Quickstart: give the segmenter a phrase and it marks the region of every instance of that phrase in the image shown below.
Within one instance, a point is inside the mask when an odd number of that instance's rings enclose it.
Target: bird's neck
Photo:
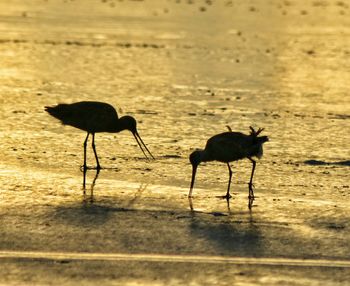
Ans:
[[[127,122],[122,118],[124,117],[120,118],[119,118],[114,126],[114,132],[120,132],[124,130],[128,129]]]
[[[200,162],[206,162],[215,160],[210,154],[210,153],[205,150],[199,150],[200,158]]]

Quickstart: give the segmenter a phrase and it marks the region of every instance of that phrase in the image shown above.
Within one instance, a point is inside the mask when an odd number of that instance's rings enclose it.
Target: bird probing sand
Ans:
[[[256,161],[252,157],[262,158],[263,152],[263,143],[269,141],[268,136],[257,136],[265,129],[260,128],[256,131],[250,126],[251,131],[249,135],[238,132],[232,132],[230,127],[228,127],[230,131],[215,135],[208,140],[204,150],[198,150],[191,153],[189,157],[190,162],[192,165],[192,176],[189,194],[188,196],[192,198],[192,193],[194,185],[197,168],[201,162],[216,161],[227,163],[229,174],[229,181],[226,195],[224,196],[227,200],[231,197],[230,192],[230,188],[232,173],[232,171],[229,163],[235,161],[242,159],[247,158],[251,161],[253,165],[250,180],[248,185],[249,187],[249,199],[254,199],[253,182],[253,178],[256,165]]]
[[[65,125],[69,125],[85,131],[87,132],[87,136],[84,142],[84,161],[83,168],[87,169],[86,160],[86,148],[89,135],[92,134],[92,146],[97,164],[96,169],[101,169],[96,150],[95,143],[95,133],[103,132],[116,133],[125,130],[131,131],[135,138],[139,146],[146,158],[148,158],[145,149],[154,160],[153,156],[143,141],[137,131],[137,122],[132,116],[124,116],[119,118],[117,113],[114,107],[106,103],[93,101],[83,101],[70,104],[60,104],[50,107],[46,105],[45,109],[50,115],[60,120]]]

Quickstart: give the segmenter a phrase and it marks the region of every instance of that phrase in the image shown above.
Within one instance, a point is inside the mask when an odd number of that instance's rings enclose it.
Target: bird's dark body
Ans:
[[[220,134],[215,135],[208,140],[205,147],[206,155],[204,161],[212,161],[214,160],[226,163],[246,158],[255,156],[260,158],[262,155],[262,143],[268,140],[266,136],[259,137],[255,137],[238,132],[225,132]]]
[[[70,104],[59,104],[53,107],[46,107],[46,110],[49,114],[58,119],[65,125],[69,125],[91,133],[106,132],[118,132],[115,122],[119,119],[116,111],[114,107],[109,104],[101,102],[91,101],[84,101]]]

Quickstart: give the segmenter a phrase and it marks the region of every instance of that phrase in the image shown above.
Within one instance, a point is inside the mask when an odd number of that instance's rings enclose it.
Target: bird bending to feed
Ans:
[[[249,135],[238,132],[232,132],[230,128],[228,127],[230,131],[215,135],[208,140],[204,150],[197,150],[190,154],[189,159],[192,165],[192,176],[189,194],[188,196],[192,198],[192,192],[195,180],[196,171],[198,166],[201,162],[216,161],[227,163],[229,174],[229,179],[227,191],[225,198],[228,199],[231,197],[230,192],[230,188],[232,172],[229,162],[235,161],[246,158],[248,158],[253,164],[249,185],[249,199],[254,198],[253,185],[253,179],[256,162],[252,157],[256,156],[260,159],[263,154],[263,143],[269,141],[268,136],[257,136],[265,129],[260,128],[256,131],[250,126],[251,131]]]
[[[50,115],[60,120],[65,125],[69,125],[85,131],[88,133],[84,142],[84,169],[87,169],[86,160],[86,148],[89,135],[92,134],[92,146],[97,164],[96,169],[101,169],[98,158],[95,146],[95,133],[102,132],[117,133],[124,130],[128,130],[132,132],[139,146],[146,158],[148,157],[143,147],[144,147],[153,160],[153,156],[141,138],[137,131],[137,122],[132,116],[124,116],[119,118],[117,113],[114,107],[106,103],[91,101],[83,101],[70,104],[59,104],[55,106],[46,106],[45,109]]]

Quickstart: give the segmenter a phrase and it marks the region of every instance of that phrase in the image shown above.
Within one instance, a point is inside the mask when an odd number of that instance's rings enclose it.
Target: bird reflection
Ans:
[[[95,177],[94,178],[91,184],[90,189],[90,195],[89,199],[86,195],[86,180],[87,170],[89,169],[84,168],[83,171],[83,194],[85,203],[87,201],[93,203],[93,190],[95,186],[95,184],[99,175],[100,171],[100,169],[96,169]]]
[[[189,206],[190,210],[192,213],[196,212],[194,208],[193,201],[192,197],[188,197]],[[252,206],[253,208],[254,197],[248,197],[248,208],[251,214]],[[227,206],[227,210],[230,215],[231,213],[230,200],[228,197],[226,200]]]
[[[128,207],[130,207],[135,204],[135,203],[141,196],[143,192],[147,189],[148,185],[149,184],[143,184],[141,183],[139,188],[135,194],[133,199],[131,199],[128,205]]]
[[[251,210],[253,206],[254,198],[255,197],[248,197],[248,206],[249,210]]]
[[[251,213],[252,206],[253,208],[253,203],[255,198],[253,197],[249,197],[248,195],[248,208]],[[230,199],[226,199],[228,212],[231,213],[230,203]]]

